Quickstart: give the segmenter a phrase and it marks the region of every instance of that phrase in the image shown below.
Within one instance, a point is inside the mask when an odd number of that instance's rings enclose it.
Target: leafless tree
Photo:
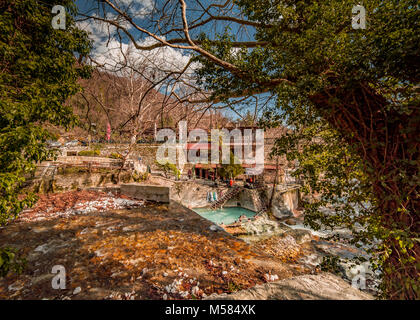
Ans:
[[[250,35],[260,23],[247,20],[231,0],[221,0],[209,2],[197,0],[155,0],[134,0],[130,1],[122,0],[103,0],[99,1],[91,1],[84,6],[85,10],[81,13],[82,21],[94,21],[105,25],[108,39],[117,39],[121,42],[128,42],[141,53],[152,52],[160,48],[178,50],[192,56],[198,54],[210,60],[241,79],[250,76],[228,59],[222,60],[206,50],[200,37],[200,33],[204,31],[209,35],[220,33],[226,26],[234,27],[237,32],[238,41],[232,42],[233,48],[253,48],[267,45],[267,43],[259,41],[249,41]],[[241,118],[251,109],[253,109],[255,118],[267,105],[271,101],[273,96],[270,90],[281,83],[287,83],[291,81],[281,78],[268,80],[258,86],[264,88],[263,92],[257,88],[250,88],[236,92],[230,92],[223,96],[213,97],[212,92],[204,91],[191,80],[179,79],[186,91],[171,92],[179,103],[186,105],[191,104],[195,106],[200,105],[202,111],[228,109]],[[257,97],[255,96],[262,93],[267,94]],[[218,39],[209,39],[210,43]],[[265,27],[272,27],[269,23]]]

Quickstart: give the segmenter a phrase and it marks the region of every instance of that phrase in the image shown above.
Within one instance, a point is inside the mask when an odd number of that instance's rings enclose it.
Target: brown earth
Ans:
[[[0,247],[8,246],[20,249],[20,254],[27,259],[26,268],[20,276],[12,273],[0,280],[0,299],[163,299],[201,298],[214,293],[227,293],[248,288],[266,282],[267,275],[277,275],[280,280],[304,273],[301,269],[283,262],[284,258],[279,252],[269,254],[234,237],[223,231],[212,231],[208,228],[212,223],[174,201],[167,205],[148,203],[139,208],[128,210],[112,210],[57,217],[53,215],[41,221],[16,221],[0,229]],[[96,200],[100,193],[82,191],[46,196],[40,200],[35,210],[63,210],[77,199]],[[54,265],[63,265],[66,270],[66,289],[52,289],[52,280],[55,275],[51,272]]]

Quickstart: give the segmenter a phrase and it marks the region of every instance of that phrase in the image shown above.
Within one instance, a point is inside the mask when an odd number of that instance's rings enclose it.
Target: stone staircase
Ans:
[[[236,186],[233,187],[233,188],[228,191],[223,195],[215,202],[209,207],[213,210],[220,208],[229,200],[235,196],[240,192],[241,188],[242,187]]]

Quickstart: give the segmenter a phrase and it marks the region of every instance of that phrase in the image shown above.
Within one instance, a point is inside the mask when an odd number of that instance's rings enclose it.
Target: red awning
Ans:
[[[194,164],[195,168],[199,169],[203,168],[205,169],[216,168],[217,165],[215,164],[195,164],[195,166]]]

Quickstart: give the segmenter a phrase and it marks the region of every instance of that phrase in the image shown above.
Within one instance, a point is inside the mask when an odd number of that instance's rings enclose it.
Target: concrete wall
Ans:
[[[56,161],[54,162],[61,164],[66,164],[81,165],[91,163],[98,163],[111,166],[117,166],[121,164],[121,160],[104,157],[100,157],[80,156],[58,156]]]
[[[169,203],[170,199],[170,191],[169,187],[163,186],[150,185],[135,183],[128,184],[121,184],[121,194],[137,199],[153,201],[158,202]]]
[[[207,185],[197,183],[192,180],[186,181],[176,181],[162,177],[154,176],[150,176],[150,183],[170,187],[170,199],[176,201],[189,208],[206,207],[210,205],[211,203],[207,201],[207,192],[217,192],[219,195],[227,190],[226,186],[215,187],[211,184]]]
[[[255,212],[260,210],[262,205],[260,199],[259,195],[257,190],[251,189],[243,189],[239,194],[230,200],[226,202],[225,207],[228,207],[239,206]]]
[[[217,187],[195,183],[194,181],[184,181],[180,182],[172,182],[171,187],[171,199],[180,203],[189,208],[208,207],[212,203],[207,201],[207,192],[217,192],[219,197],[230,190],[228,187],[222,186]],[[252,211],[258,211],[260,207],[258,193],[256,190],[247,189],[243,189],[240,193],[230,200],[226,202],[225,207],[233,207],[240,206]]]
[[[190,208],[203,207],[209,206],[211,203],[207,200],[207,196],[208,192],[215,192],[219,195],[228,188],[224,187],[219,187],[217,188],[213,186],[203,185],[192,182],[176,182],[171,190],[171,199],[177,201]]]
[[[113,176],[115,175],[115,171],[106,169],[102,169],[98,170],[94,169],[90,173],[88,169],[80,168],[66,168],[68,169],[59,168],[55,174],[42,177],[36,176],[32,179],[29,178],[26,183],[27,188],[35,192],[45,193],[54,192],[60,192],[93,187],[98,187],[106,185],[113,184]],[[123,171],[120,176],[121,182],[126,183],[133,181],[130,173],[126,171]]]
[[[211,205],[207,200],[207,193],[216,191],[219,196],[230,189],[224,186],[215,187],[211,185],[205,185],[197,183],[192,180],[188,181],[176,181],[156,176],[151,176],[149,181],[153,184],[166,186],[170,188],[170,199],[176,201],[189,208],[207,207]],[[298,206],[299,196],[299,192],[296,186],[284,189],[279,188],[276,193],[273,203],[273,211],[279,212],[290,216]],[[263,204],[261,200],[261,196],[257,190],[253,189],[243,189],[238,195],[226,202],[225,207],[233,207],[240,206],[249,210],[258,212],[262,208]],[[270,199],[271,188],[267,188],[267,199]]]
[[[217,192],[219,197],[230,189],[225,186],[214,187],[212,184],[206,185],[192,181],[175,181],[161,177],[153,176],[149,180],[153,183],[170,187],[170,199],[176,201],[189,208],[208,207],[212,203],[207,201],[207,192]],[[240,193],[230,200],[226,202],[225,207],[231,207],[238,206],[254,211],[258,211],[261,206],[257,190],[247,189],[243,189]]]

